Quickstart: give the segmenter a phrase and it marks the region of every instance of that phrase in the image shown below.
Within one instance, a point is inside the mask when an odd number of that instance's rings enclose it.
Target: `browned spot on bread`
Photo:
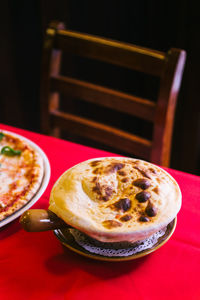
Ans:
[[[100,173],[100,168],[97,168],[93,170],[93,174],[97,174]]]
[[[122,223],[118,221],[114,220],[106,220],[102,222],[102,225],[107,228],[110,229],[117,227],[121,227],[122,225]]]
[[[113,191],[112,187],[108,186],[105,187],[105,192],[106,196],[110,197],[113,193]]]
[[[144,190],[150,187],[151,183],[150,181],[144,178],[139,178],[141,179],[138,179],[134,181],[133,180],[133,185],[137,186],[138,187],[139,187]]]
[[[149,222],[149,218],[144,216],[140,216],[138,220],[140,222]]]
[[[134,168],[140,172],[142,176],[146,177],[150,179],[151,179],[151,178],[147,172],[140,167],[138,166],[134,166]]]
[[[89,164],[93,167],[94,167],[98,165],[101,161],[99,160],[95,160],[97,161],[93,161]]]
[[[124,164],[122,163],[110,163],[112,164],[108,165],[108,170],[107,168],[106,173],[112,173],[122,169],[124,166]]]
[[[125,172],[120,170],[119,172],[118,170],[118,174],[121,176],[125,176],[127,174]]]
[[[131,207],[131,202],[129,198],[123,198],[113,204],[114,208],[118,210],[120,210],[124,212],[128,211]]]
[[[153,168],[149,168],[148,170],[154,174],[157,174],[157,171]]]
[[[157,187],[155,187],[152,191],[156,193],[157,194],[159,194],[159,188]]]
[[[92,187],[92,191],[96,193],[99,197],[98,198],[99,200],[108,201],[111,196],[112,196],[114,192],[112,187],[104,184],[102,186],[97,180],[93,183],[95,184],[93,188]]]
[[[94,191],[92,192],[95,192],[100,195],[101,195],[101,187],[99,183],[97,182],[96,181],[95,185],[92,190]]]
[[[114,217],[117,219],[118,219],[122,216],[119,214],[118,214]]]
[[[113,191],[112,187],[108,186],[103,186],[102,189],[102,194],[106,194],[100,198],[102,199],[100,200],[107,201],[108,201],[110,197],[111,195],[112,197]]]
[[[126,222],[130,220],[131,218],[132,220],[132,216],[127,214],[127,215],[122,216],[120,219],[121,221]]]
[[[99,199],[105,201],[106,203],[109,199],[109,197],[108,196],[103,196]]]
[[[148,201],[148,200],[151,196],[151,194],[150,193],[146,191],[143,191],[137,194],[136,195],[136,199],[141,203]]]
[[[95,176],[92,180],[92,182],[96,182],[97,181],[97,177]]]
[[[153,205],[151,202],[149,202],[145,210],[146,214],[150,217],[152,217],[156,216],[157,212],[157,208],[154,206]]]
[[[124,178],[120,181],[124,183],[127,182],[128,182],[129,179],[128,178]]]

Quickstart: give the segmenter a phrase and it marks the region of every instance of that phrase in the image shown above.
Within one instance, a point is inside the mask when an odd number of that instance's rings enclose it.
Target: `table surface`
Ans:
[[[62,246],[52,232],[30,233],[25,232],[21,227],[18,219],[0,229],[0,237],[1,242],[0,253],[0,299],[68,299],[72,300],[87,299],[136,299],[140,300],[159,299],[200,299],[200,286],[199,282],[200,268],[200,232],[200,177],[174,170],[166,170],[175,178],[181,189],[183,198],[182,207],[178,215],[177,226],[174,233],[168,242],[155,252],[136,260],[120,262],[108,262],[96,261],[79,255]],[[70,167],[84,160],[96,157],[110,156],[110,153],[35,133],[0,124],[0,129],[13,131],[26,137],[39,145],[47,155],[51,166],[51,176],[49,184],[45,192],[33,208],[47,208],[50,191],[54,183],[63,172]]]

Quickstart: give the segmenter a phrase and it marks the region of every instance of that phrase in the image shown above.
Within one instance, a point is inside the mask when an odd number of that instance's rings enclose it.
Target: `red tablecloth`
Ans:
[[[149,255],[139,259],[125,262],[102,262],[83,257],[63,248],[52,232],[28,233],[21,229],[18,219],[2,228],[0,232],[0,299],[35,299],[64,299],[75,300],[94,299],[98,300],[127,299],[145,300],[184,299],[200,299],[200,206],[200,177],[169,169],[169,173],[179,182],[183,197],[182,209],[178,215],[178,221],[176,229],[170,240],[158,250]],[[50,137],[45,136],[0,124],[0,129],[6,129],[20,134],[30,139],[41,147],[49,158],[51,169],[51,178],[48,186],[42,197],[33,207],[38,208],[47,208],[50,191],[55,181],[66,169],[79,162],[91,158],[111,155],[109,153]]]

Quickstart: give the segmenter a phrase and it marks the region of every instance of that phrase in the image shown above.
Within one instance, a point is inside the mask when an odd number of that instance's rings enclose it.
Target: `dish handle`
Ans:
[[[21,216],[19,221],[24,230],[30,232],[38,232],[52,230],[64,228],[69,227],[66,223],[50,210],[38,209],[31,209],[26,211],[21,215]]]

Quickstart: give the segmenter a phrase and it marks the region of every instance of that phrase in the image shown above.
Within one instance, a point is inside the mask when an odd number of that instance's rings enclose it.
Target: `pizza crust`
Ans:
[[[17,211],[29,202],[37,192],[42,182],[44,174],[44,164],[43,159],[36,149],[30,146],[29,143],[22,139],[16,135],[2,131],[0,131],[4,133],[4,136],[0,142],[0,151],[4,146],[8,146],[13,149],[22,151],[20,155],[12,156],[7,156],[0,153],[0,178],[1,182],[0,191],[0,222]]]

